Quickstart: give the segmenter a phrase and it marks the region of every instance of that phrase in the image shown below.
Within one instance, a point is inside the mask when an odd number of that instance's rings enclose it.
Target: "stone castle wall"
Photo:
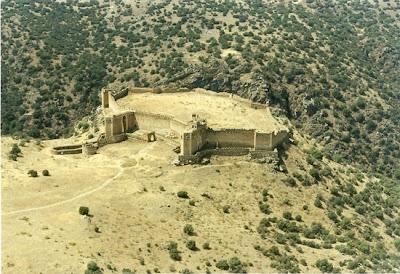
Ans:
[[[156,114],[152,113],[139,111],[135,111],[136,120],[137,122],[138,128],[148,130],[161,130],[170,129],[170,125],[171,123],[172,117],[167,115]]]
[[[170,88],[166,89],[158,88],[127,88],[117,93],[104,89],[102,92],[102,101],[103,109],[110,109],[113,114],[105,117],[105,136],[108,143],[118,142],[126,139],[126,132],[137,129],[141,129],[153,131],[171,131],[180,137],[181,145],[181,151],[179,157],[180,161],[185,162],[195,162],[207,155],[213,154],[224,155],[242,155],[247,154],[251,151],[258,151],[262,154],[272,150],[287,137],[287,131],[282,131],[269,133],[259,132],[255,129],[242,129],[238,128],[224,129],[226,128],[216,129],[208,128],[205,122],[199,122],[196,117],[192,117],[193,121],[188,123],[175,119],[173,116],[141,111],[129,110],[121,110],[116,101],[118,99],[128,95],[151,92],[152,93],[169,93],[188,92],[188,89],[176,89]],[[262,104],[254,103],[234,95],[226,93],[218,93],[197,89],[196,92],[203,93],[211,96],[228,97],[256,109],[267,107]]]
[[[206,133],[207,135],[205,139],[207,143],[213,147],[254,147],[254,131],[256,130],[250,129],[208,129]]]

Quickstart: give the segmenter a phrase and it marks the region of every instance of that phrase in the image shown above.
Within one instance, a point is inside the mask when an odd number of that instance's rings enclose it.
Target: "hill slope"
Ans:
[[[298,127],[324,145],[326,154],[338,161],[352,162],[390,176],[397,172],[399,176],[400,140],[399,66],[400,54],[399,1],[307,1],[298,3],[266,1],[152,1],[80,2],[76,1],[58,2],[46,1],[2,1],[2,134],[27,134],[33,137],[53,138],[72,135],[72,123],[93,111],[99,103],[99,89],[112,82],[130,82],[138,86],[174,85],[192,87],[201,87],[217,91],[230,91],[251,99],[278,106]]]

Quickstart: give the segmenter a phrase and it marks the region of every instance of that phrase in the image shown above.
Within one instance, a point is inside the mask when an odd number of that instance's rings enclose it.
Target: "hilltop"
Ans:
[[[395,272],[400,270],[400,92],[400,0],[348,1],[197,0],[39,1],[8,1],[1,1],[2,23],[1,97],[3,228],[3,271],[7,273],[83,273],[92,260],[106,273],[155,272],[274,272]],[[105,124],[100,107],[101,89],[123,89],[127,86],[195,90],[207,89],[226,97],[238,95],[264,107],[264,113],[220,98],[164,94],[139,94],[136,101],[128,97],[119,101],[125,107],[154,112],[185,119],[196,110],[217,129],[221,124],[241,128],[275,128],[275,120],[289,129],[289,139],[275,150],[278,159],[253,161],[246,156],[225,157],[213,156],[207,165],[174,166],[176,144],[162,138],[150,143],[129,138],[124,142],[100,147],[95,155],[51,155],[52,147],[73,143],[79,145],[97,136]],[[91,222],[77,213],[80,206],[89,206]],[[174,111],[174,104],[180,104],[179,111]]]

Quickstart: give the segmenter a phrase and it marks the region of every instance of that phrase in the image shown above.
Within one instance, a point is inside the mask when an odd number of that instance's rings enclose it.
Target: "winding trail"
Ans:
[[[118,173],[111,178],[108,179],[99,186],[88,191],[79,194],[71,198],[54,203],[43,206],[19,210],[8,212],[2,213],[1,216],[12,215],[20,213],[22,213],[34,211],[51,208],[54,207],[65,204],[83,197],[85,197],[91,194],[104,188],[110,184],[117,178],[123,174],[124,170],[120,161],[118,166],[119,170]]]
[[[43,206],[36,207],[32,208],[18,210],[2,213],[1,216],[5,216],[34,211],[46,209],[62,205],[89,195],[102,189],[111,184],[114,180],[122,175],[125,169],[123,166],[123,162],[119,159],[118,164],[119,172],[111,178],[108,179],[99,186],[94,188],[90,190],[79,194],[71,198],[50,204]],[[152,144],[145,147],[140,150],[136,153],[135,158],[136,158],[141,155],[148,150],[153,149],[153,146],[154,148],[156,142],[153,142]],[[139,165],[138,160],[135,166],[136,167]]]
[[[123,167],[123,162],[119,159],[118,163],[119,172],[112,177],[108,179],[100,185],[90,190],[79,194],[71,198],[50,204],[42,206],[24,209],[1,213],[1,216],[7,216],[16,214],[29,212],[41,210],[51,208],[65,204],[81,198],[85,197],[106,187],[112,183],[116,179],[122,175],[125,169],[137,168],[139,165],[139,161],[136,162],[135,166],[131,167]],[[191,170],[193,171],[210,168],[231,166],[235,166],[230,163],[226,164],[208,165],[195,167]],[[149,150],[153,149],[155,142],[152,143],[152,144],[145,147],[137,152],[134,158],[139,158]],[[184,173],[184,171],[181,171],[177,173]]]

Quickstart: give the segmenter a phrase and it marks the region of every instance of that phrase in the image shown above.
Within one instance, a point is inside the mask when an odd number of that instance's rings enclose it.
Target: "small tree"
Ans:
[[[322,204],[321,200],[317,197],[314,202],[314,205],[319,208],[322,208]]]
[[[29,176],[32,177],[38,177],[38,174],[36,170],[29,170],[28,173]]]
[[[170,242],[167,248],[169,251],[170,258],[176,261],[180,261],[181,260],[181,256],[180,253],[177,248],[178,246],[176,242]]]
[[[80,206],[79,210],[79,214],[82,215],[88,216],[89,214],[89,208],[85,206]]]
[[[400,252],[400,239],[398,239],[394,241],[394,245],[396,249]]]
[[[177,194],[177,195],[179,198],[188,199],[189,197],[187,192],[185,191],[179,191]]]
[[[42,171],[42,175],[45,176],[50,176],[50,174],[48,170],[46,169]]]
[[[202,245],[203,249],[208,250],[212,249],[211,248],[209,242],[206,242]]]
[[[217,262],[216,265],[217,268],[223,270],[227,271],[228,269],[229,271],[229,265],[227,261],[225,260],[221,260]]]
[[[17,155],[22,152],[21,151],[21,150],[17,144],[13,144],[12,148],[10,152],[10,154]]]
[[[88,263],[87,268],[85,271],[85,274],[103,274],[103,273],[96,263],[92,261]]]
[[[317,260],[316,265],[317,268],[322,272],[327,273],[331,273],[333,270],[333,265],[330,263],[329,263],[327,259],[323,259],[321,260]]]
[[[192,225],[190,224],[186,224],[183,230],[185,234],[190,235],[188,236],[192,236],[196,233],[194,233],[194,229]]]
[[[198,250],[197,245],[196,247],[196,242],[194,240],[190,240],[186,243],[186,247],[191,250],[194,251]]]
[[[223,212],[227,214],[231,213],[230,212],[230,206],[229,205],[225,205],[224,207],[223,205]]]

